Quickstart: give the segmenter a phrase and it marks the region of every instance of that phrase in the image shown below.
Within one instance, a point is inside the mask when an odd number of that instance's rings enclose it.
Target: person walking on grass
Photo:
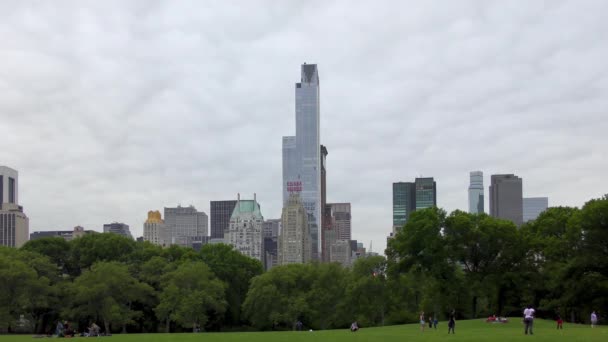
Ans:
[[[595,328],[595,327],[597,324],[598,319],[597,315],[595,311],[594,310],[591,314],[591,328]]]
[[[453,311],[450,314],[448,324],[448,334],[449,334],[451,330],[452,334],[455,334],[455,310],[451,310]]]
[[[533,323],[535,311],[530,304],[523,312],[525,328],[525,334],[527,335],[529,331],[529,335],[533,335]]]
[[[563,330],[563,321],[561,317],[561,315],[558,315],[556,320],[557,324],[557,329],[559,330]]]
[[[420,326],[421,332],[424,332],[425,324],[424,316],[424,312],[422,311],[420,314],[420,318],[419,316],[420,322]]]

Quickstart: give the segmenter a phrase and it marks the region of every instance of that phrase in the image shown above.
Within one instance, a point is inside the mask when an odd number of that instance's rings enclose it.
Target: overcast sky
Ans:
[[[0,164],[19,170],[20,201],[30,219],[30,231],[70,229],[77,225],[101,231],[103,223],[117,221],[129,224],[134,236],[141,236],[148,210],[191,204],[209,214],[209,201],[252,197],[255,191],[265,218],[279,218],[282,203],[281,136],[295,134],[294,83],[299,81],[301,63],[318,63],[321,87],[321,142],[328,147],[328,202],[352,202],[353,238],[382,253],[392,224],[392,181],[411,181],[419,175],[436,177],[438,205],[448,210],[467,209],[467,190],[470,170],[484,171],[486,194],[490,173],[514,173],[523,178],[524,196],[548,196],[550,205],[580,206],[587,200],[608,193],[608,19],[608,1],[287,1],[5,1],[0,2]]]

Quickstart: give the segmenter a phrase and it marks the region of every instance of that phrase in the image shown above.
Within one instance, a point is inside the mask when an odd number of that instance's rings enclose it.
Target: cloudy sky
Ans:
[[[468,171],[483,170],[487,189],[491,173],[515,173],[524,179],[524,196],[549,196],[550,204],[576,206],[608,192],[608,19],[608,1],[310,1],[2,1],[0,10],[0,163],[20,172],[20,201],[30,219],[30,231],[68,229],[78,225],[101,231],[103,222],[127,222],[135,236],[141,235],[148,210],[162,210],[164,206],[193,205],[208,213],[210,200],[235,199],[239,191],[245,199],[256,193],[265,218],[279,218],[281,205],[281,136],[295,134],[294,88],[302,62],[318,63],[321,82],[321,142],[328,147],[328,201],[352,202],[353,237],[382,252],[392,223],[392,181],[410,181],[420,175],[436,177],[439,205],[447,210],[467,209]]]

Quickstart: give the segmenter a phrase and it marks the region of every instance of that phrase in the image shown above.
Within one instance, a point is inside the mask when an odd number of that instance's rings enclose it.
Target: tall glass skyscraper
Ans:
[[[433,207],[437,206],[436,189],[436,183],[432,177],[427,177],[425,178],[416,178],[415,181],[416,192],[415,205],[416,210]]]
[[[321,170],[320,147],[320,117],[319,84],[318,70],[316,64],[302,64],[301,69],[301,82],[295,85],[296,136],[283,137],[283,201],[285,205],[291,193],[299,193],[307,214],[312,247],[312,258],[316,260],[319,256],[320,245],[319,232],[321,225]]]
[[[470,184],[468,189],[469,209],[469,213],[476,214],[484,212],[484,199],[483,176],[483,172],[479,171],[471,171],[470,174]]]
[[[411,213],[416,209],[415,184],[412,182],[398,182],[393,184],[393,230],[396,231],[402,228],[405,224]]]

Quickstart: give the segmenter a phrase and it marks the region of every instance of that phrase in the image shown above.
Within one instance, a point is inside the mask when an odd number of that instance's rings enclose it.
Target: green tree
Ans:
[[[99,234],[88,234],[70,241],[70,256],[71,262],[74,266],[73,275],[77,276],[84,270],[90,268],[95,262],[109,261],[128,262],[135,249],[135,242],[131,239],[117,234],[109,233],[103,233]]]
[[[103,321],[105,331],[109,332],[111,323],[122,327],[122,331],[126,333],[126,325],[134,323],[135,318],[141,315],[140,311],[132,310],[135,302],[144,303],[150,301],[154,294],[152,288],[148,285],[139,281],[129,273],[128,266],[117,262],[98,262],[93,264],[90,270],[85,270],[74,282],[72,286],[68,289],[71,302],[65,313],[71,317],[86,318]]]
[[[235,250],[232,246],[224,244],[208,244],[203,246],[200,252],[200,256],[203,262],[207,264],[218,278],[227,284],[226,293],[226,298],[228,306],[223,323],[225,324],[239,326],[246,322],[242,319],[241,311],[242,305],[250,286],[251,279],[256,276],[262,274],[263,268],[261,262],[246,256]]]
[[[225,285],[222,281],[218,280],[205,263],[197,261],[183,263],[176,270],[166,274],[162,279],[162,285],[163,289],[160,295],[160,302],[155,311],[159,319],[167,321],[167,333],[170,329],[170,321],[174,321],[183,326],[195,329],[197,326],[204,327],[208,320],[209,313],[222,314],[226,308],[226,302],[224,298]]]

